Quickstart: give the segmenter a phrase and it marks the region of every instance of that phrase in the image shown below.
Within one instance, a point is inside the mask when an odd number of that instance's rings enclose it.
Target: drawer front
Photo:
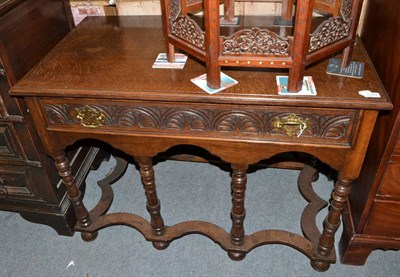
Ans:
[[[381,182],[381,187],[379,191],[379,195],[388,196],[395,196],[399,198],[400,200],[400,158],[398,155],[397,159],[393,160],[390,162],[388,164]]]
[[[48,159],[47,155],[43,152],[40,139],[37,136],[35,127],[22,122],[0,122],[0,163],[9,163],[15,165],[21,165],[46,166],[42,164],[43,159]]]
[[[5,100],[4,102],[3,95],[6,94],[7,94],[10,88],[8,81],[6,78],[6,72],[4,68],[3,63],[0,56],[0,119],[1,119],[5,118],[7,114]]]
[[[10,116],[21,116],[21,112],[16,98],[12,98],[9,94],[10,86],[10,81],[9,83],[7,72],[3,65],[1,58],[0,59],[0,118],[6,118]]]
[[[393,155],[398,156],[400,157],[400,133],[399,131],[397,142]]]
[[[19,149],[17,145],[18,140],[15,135],[12,124],[4,123],[0,123],[0,159],[3,160],[14,160],[21,161],[22,159]]]
[[[42,173],[40,168],[34,168],[23,166],[8,166],[0,165],[0,201],[5,199],[10,200],[20,200],[39,201],[41,200],[38,194],[34,189],[34,185],[37,181],[34,176],[40,176]]]
[[[150,133],[155,134],[160,133],[172,136],[187,135],[210,137],[226,137],[229,133],[229,138],[236,139],[253,139],[258,140],[319,143],[350,146],[358,113],[352,110],[324,110],[308,108],[270,107],[256,107],[248,106],[234,107],[227,105],[200,104],[196,106],[182,103],[158,103],[152,104],[133,101],[115,101],[102,104],[97,101],[79,99],[79,104],[75,104],[77,100],[66,100],[62,103],[55,103],[48,99],[41,99],[41,106],[46,118],[48,128],[53,129],[66,128],[77,131],[81,128],[86,128],[85,132],[98,133],[110,131]]]
[[[399,137],[394,150],[389,162],[388,163],[383,176],[378,194],[382,196],[396,197],[396,199],[400,199],[400,135]]]
[[[400,202],[390,202],[380,201],[374,203],[364,232],[366,234],[385,236],[400,238]]]

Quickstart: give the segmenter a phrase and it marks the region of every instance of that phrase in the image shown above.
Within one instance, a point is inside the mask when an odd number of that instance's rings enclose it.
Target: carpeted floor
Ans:
[[[364,266],[352,266],[335,263],[326,273],[318,273],[311,268],[308,258],[301,253],[289,247],[281,245],[268,245],[257,248],[248,254],[243,261],[237,262],[230,260],[225,251],[209,239],[200,235],[189,235],[174,241],[166,250],[158,251],[135,230],[124,226],[114,226],[101,230],[97,239],[90,243],[84,242],[78,233],[73,237],[58,236],[54,230],[47,226],[30,223],[24,220],[17,214],[6,212],[0,212],[0,276],[192,276],[400,276],[400,251],[373,251]],[[158,192],[165,224],[169,225],[188,220],[204,220],[213,222],[226,229],[230,230],[230,178],[229,173],[209,164],[167,161],[155,165]],[[262,229],[283,229],[301,234],[299,220],[299,216],[306,203],[297,191],[297,180],[298,170],[262,169],[249,174],[246,195],[246,211],[245,230],[249,234]],[[113,186],[115,195],[114,202],[109,212],[122,211],[131,211],[148,219],[143,190],[137,169],[130,165],[125,175]],[[89,208],[96,204],[100,196],[100,191],[95,182],[101,176],[105,176],[115,164],[115,159],[104,163],[97,171],[89,173],[84,201]],[[324,175],[313,186],[324,199],[328,199],[333,185]],[[320,226],[326,210],[323,210],[317,218]],[[340,239],[340,228],[335,241]]]

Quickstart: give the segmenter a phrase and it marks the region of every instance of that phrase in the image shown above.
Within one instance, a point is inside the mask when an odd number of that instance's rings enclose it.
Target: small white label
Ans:
[[[372,92],[368,90],[361,90],[363,91],[359,91],[359,94],[365,97],[370,98],[380,98],[381,96],[380,94],[376,92]]]

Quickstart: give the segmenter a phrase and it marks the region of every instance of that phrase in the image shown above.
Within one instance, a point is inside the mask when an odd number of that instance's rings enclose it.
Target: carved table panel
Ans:
[[[308,109],[280,107],[260,107],[256,109],[249,107],[234,109],[228,105],[208,105],[204,104],[198,107],[176,103],[166,103],[150,104],[145,102],[121,101],[106,102],[103,104],[97,100],[81,99],[80,104],[76,104],[75,99],[65,100],[61,103],[54,103],[50,100],[42,99],[40,103],[49,129],[69,128],[73,126],[93,127],[92,132],[100,133],[108,131],[152,133],[165,133],[176,136],[186,133],[193,133],[197,136],[216,137],[226,134],[231,138],[240,138],[275,141],[294,141],[335,144],[349,147],[355,127],[353,123],[359,115],[357,110],[334,110]]]

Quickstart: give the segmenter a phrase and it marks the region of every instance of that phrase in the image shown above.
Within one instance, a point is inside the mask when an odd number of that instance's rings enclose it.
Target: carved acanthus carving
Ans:
[[[203,132],[211,129],[211,123],[207,114],[202,111],[198,111],[191,109],[185,110],[181,110],[171,109],[163,115],[163,125],[166,129],[183,130],[194,131],[198,131]]]
[[[52,105],[51,108],[47,108],[47,105],[45,108],[46,113],[50,123],[55,123],[68,125],[73,124],[75,123],[74,116],[69,115],[70,110],[68,108],[69,106],[65,104],[60,104],[62,105]],[[75,115],[76,117],[76,112]]]
[[[198,25],[195,21],[187,16],[178,16],[174,21],[171,17],[170,23],[171,27],[171,34],[172,34],[188,42],[201,49],[204,49],[204,32]]]
[[[255,27],[251,29],[243,29],[236,33],[231,36],[223,38],[223,54],[251,54],[274,55],[288,55],[289,53],[290,45],[288,39],[280,37],[275,33],[266,29],[262,29]]]
[[[240,111],[225,111],[227,112],[222,112],[217,115],[214,121],[215,130],[221,132],[235,132],[247,134],[261,134],[263,131],[262,121],[262,116],[256,113]]]
[[[344,136],[346,132],[348,124],[349,124],[349,120],[347,116],[340,116],[332,118],[332,117],[321,116],[319,119],[320,129],[320,133],[322,137],[335,139],[339,136]]]
[[[341,39],[348,37],[349,35],[351,20],[347,21],[340,17],[332,17],[327,20],[321,23],[311,36],[310,39],[310,43],[309,52],[315,51],[325,46],[335,42]]]
[[[288,135],[285,131],[275,127],[277,118],[283,121],[292,113],[263,110],[245,111],[204,109],[165,107],[135,107],[127,106],[87,105],[92,109],[104,114],[104,118],[103,127],[109,127],[130,128],[143,131],[165,130],[185,132],[203,132],[205,135],[215,133],[235,133],[239,136],[244,135],[248,136],[279,135]],[[329,115],[303,114],[299,113],[298,117],[307,122],[307,127],[302,134],[302,137],[316,137],[332,139],[341,139],[345,137],[352,118],[352,115]],[[81,124],[76,117],[76,110],[81,108],[85,105],[46,104],[44,110],[50,124],[67,125]]]

